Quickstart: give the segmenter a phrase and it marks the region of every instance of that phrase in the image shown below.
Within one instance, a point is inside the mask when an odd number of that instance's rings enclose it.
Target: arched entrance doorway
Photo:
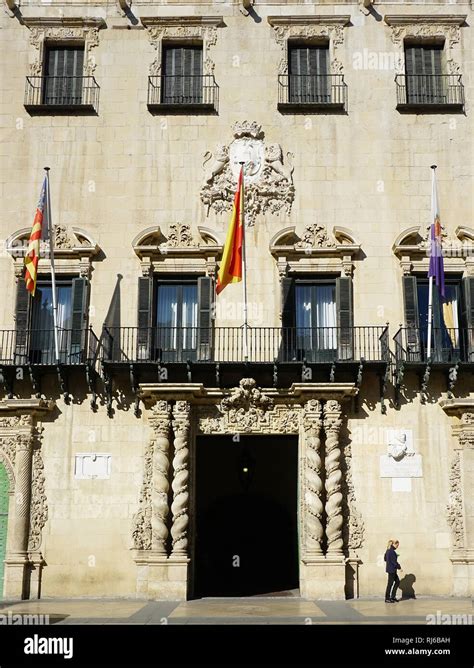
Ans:
[[[4,465],[0,461],[0,599],[3,598],[4,584],[4,561],[6,553],[7,532],[9,497],[9,479]]]

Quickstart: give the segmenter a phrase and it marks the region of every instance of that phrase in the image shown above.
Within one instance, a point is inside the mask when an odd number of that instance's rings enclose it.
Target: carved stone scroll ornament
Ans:
[[[204,179],[201,191],[201,200],[209,212],[212,208],[217,214],[231,209],[241,165],[244,161],[245,191],[246,198],[245,207],[246,225],[254,225],[257,214],[266,212],[277,214],[283,210],[289,213],[294,199],[292,154],[287,152],[285,157],[281,146],[276,143],[265,145],[263,139],[264,135],[260,125],[253,120],[234,123],[233,132],[234,139],[229,145],[219,144],[213,154],[209,151],[205,153],[203,166],[204,172]]]
[[[456,450],[452,459],[449,476],[449,502],[447,506],[447,519],[452,531],[453,541],[453,547],[463,549],[465,542],[465,538],[462,493],[461,464],[461,452]]]
[[[192,248],[198,245],[194,239],[189,225],[181,223],[174,223],[169,225],[169,231],[166,242],[163,242],[160,246],[171,248],[184,248],[182,247]]]
[[[190,421],[190,404],[185,401],[177,401],[174,407],[172,424],[174,435],[174,449],[175,453],[173,461],[174,476],[172,485],[173,493],[173,500],[171,508],[173,521],[171,530],[172,542],[172,553],[176,555],[186,555],[188,544],[189,504],[189,491],[188,487],[189,473],[189,443]]]
[[[45,525],[48,518],[48,509],[45,491],[45,486],[44,465],[40,448],[35,448],[33,452],[30,510],[30,520],[28,546],[28,551],[38,551],[41,546],[42,540],[42,530]]]
[[[36,50],[35,56],[29,67],[31,75],[43,75],[43,70],[45,43],[50,42],[64,42],[79,41],[84,43],[84,61],[83,76],[93,76],[96,66],[96,61],[90,50],[99,45],[99,31],[106,23],[101,19],[70,19],[71,25],[56,25],[57,19],[50,18],[48,26],[48,20],[34,19],[26,19],[25,23],[30,26],[30,43]]]
[[[340,459],[341,453],[339,442],[339,433],[342,422],[341,417],[341,407],[338,401],[330,400],[324,404],[324,428],[326,436],[326,452],[325,461],[326,477],[325,486],[327,495],[325,508],[327,517],[326,531],[328,544],[328,554],[337,555],[342,553],[343,544],[342,533],[343,520],[341,484],[342,476]]]
[[[346,500],[349,520],[346,524],[347,528],[347,542],[350,552],[354,552],[363,546],[365,532],[365,528],[363,520],[357,509],[357,501],[353,482],[352,459],[352,447],[350,442],[344,447],[344,457],[343,461],[344,467],[344,478],[346,493]]]
[[[398,73],[405,73],[404,54],[403,45],[405,40],[427,40],[431,41],[436,40],[445,43],[447,74],[457,74],[461,73],[460,60],[460,54],[455,58],[456,47],[460,42],[461,35],[460,24],[442,23],[442,16],[436,17],[436,21],[431,22],[427,17],[425,21],[418,21],[415,16],[412,23],[402,22],[398,23],[397,17],[386,17],[386,21],[389,23],[391,30],[391,39],[394,45],[401,48],[401,53],[397,69]]]
[[[299,429],[300,410],[295,407],[284,405],[274,405],[274,401],[258,388],[254,379],[245,378],[240,380],[239,387],[233,389],[228,396],[223,398],[218,406],[201,410],[198,425],[200,432],[205,434],[220,433],[254,433],[258,434],[285,433],[297,434]]]
[[[160,17],[160,19],[150,20],[149,26],[146,19],[142,20],[148,24],[146,26],[148,33],[149,40],[156,52],[156,55],[150,66],[150,76],[160,76],[162,67],[163,41],[177,41],[188,40],[191,42],[198,40],[202,42],[203,48],[203,75],[212,75],[214,71],[215,65],[210,56],[210,49],[217,43],[217,19],[214,25],[191,24],[185,25],[190,20],[186,17],[180,17],[183,23],[182,25],[176,24],[171,19],[168,25],[166,17]],[[156,25],[154,21],[161,21],[162,25]],[[193,17],[189,17],[192,21]]]
[[[321,470],[322,466],[320,449],[321,445],[320,436],[322,425],[321,411],[322,412],[320,401],[310,400],[304,405],[303,420],[303,429],[305,441],[306,464],[304,468],[305,474],[304,502],[305,500],[304,523],[305,549],[307,554],[322,554],[322,541],[324,533],[322,518],[324,508],[322,500],[323,483],[321,477]]]
[[[306,226],[300,240],[295,244],[295,248],[305,249],[320,248],[336,248],[336,240],[330,236],[325,226],[315,223]]]
[[[288,74],[288,40],[305,40],[318,41],[325,40],[329,42],[330,50],[330,70],[331,74],[335,74],[342,73],[343,67],[338,57],[338,47],[344,43],[344,27],[345,19],[335,23],[328,21],[328,23],[319,22],[316,24],[304,24],[305,17],[301,17],[301,23],[292,25],[289,23],[285,25],[279,23],[284,21],[286,17],[279,17],[278,22],[272,21],[275,39],[278,45],[281,49],[281,57],[278,69],[279,74]]]

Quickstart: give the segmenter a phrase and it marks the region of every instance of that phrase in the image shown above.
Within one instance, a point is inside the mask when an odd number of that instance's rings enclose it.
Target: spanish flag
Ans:
[[[243,203],[243,168],[241,168],[238,181],[238,187],[234,197],[232,216],[223,252],[222,260],[219,268],[216,292],[218,294],[230,283],[240,282],[242,279],[242,254],[243,232],[242,207]]]
[[[28,245],[28,249],[24,259],[26,288],[33,296],[35,295],[37,276],[37,271],[40,253],[40,241],[42,237],[44,212],[46,205],[47,183],[47,178],[45,178],[43,184],[40,197],[37,206],[36,212]]]

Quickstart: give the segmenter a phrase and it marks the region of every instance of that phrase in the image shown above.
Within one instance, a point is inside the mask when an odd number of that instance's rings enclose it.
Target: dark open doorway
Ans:
[[[194,586],[194,596],[246,596],[274,593],[296,589],[299,585],[297,534],[297,501],[298,455],[297,436],[251,436],[241,435],[238,443],[229,436],[201,436],[197,440],[196,485],[196,532]]]

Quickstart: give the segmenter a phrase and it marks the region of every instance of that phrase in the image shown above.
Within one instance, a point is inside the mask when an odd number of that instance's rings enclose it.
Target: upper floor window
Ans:
[[[43,103],[47,105],[82,105],[84,46],[48,46],[45,53]]]
[[[329,58],[329,45],[311,46],[289,45],[289,101],[293,103],[330,103]]]
[[[202,46],[164,46],[163,65],[162,101],[166,104],[202,104],[203,83],[202,74]]]
[[[402,110],[442,110],[460,111],[463,109],[464,99],[463,87],[460,74],[446,74],[444,62],[444,47],[442,43],[432,44],[413,43],[407,42],[405,46],[405,74],[396,76],[398,104],[397,109]]]

